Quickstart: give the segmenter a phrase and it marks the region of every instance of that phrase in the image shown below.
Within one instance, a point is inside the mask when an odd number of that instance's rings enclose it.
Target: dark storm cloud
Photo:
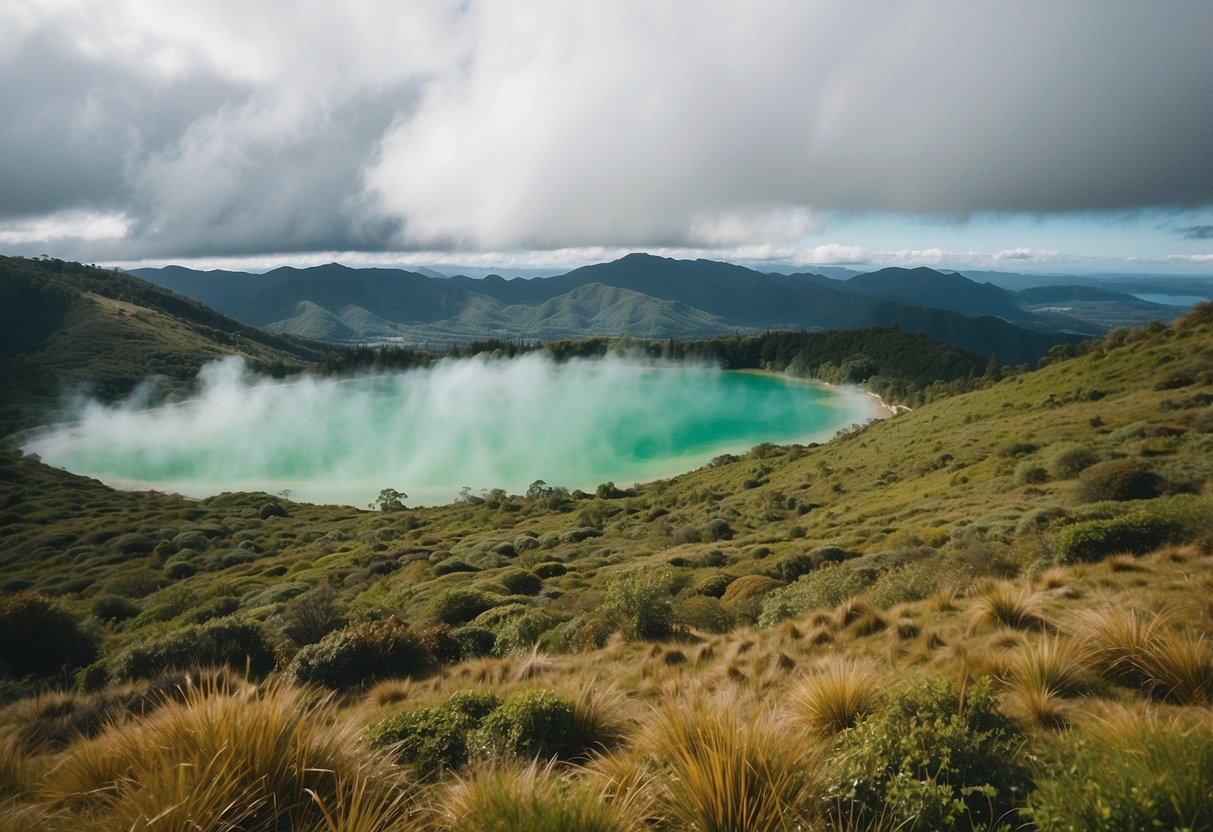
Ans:
[[[1113,2],[791,2],[602,3],[537,0],[507,4],[479,2],[316,4],[304,15],[291,3],[200,2],[172,9],[144,0],[98,4],[87,17],[50,0],[0,10],[0,239],[20,239],[19,223],[38,222],[25,245],[33,251],[58,235],[60,252],[98,259],[422,248],[507,249],[597,245],[747,246],[801,240],[827,211],[957,217],[978,213],[1062,214],[1213,206],[1213,4]],[[74,216],[101,216],[126,233],[70,242]]]
[[[1176,229],[1177,233],[1181,234],[1185,239],[1204,240],[1209,239],[1213,239],[1213,225],[1198,225],[1194,226],[1189,226]]]

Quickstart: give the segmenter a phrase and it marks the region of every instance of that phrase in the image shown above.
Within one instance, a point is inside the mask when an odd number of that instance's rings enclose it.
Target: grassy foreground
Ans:
[[[819,447],[761,447],[669,481],[581,496],[539,483],[527,495],[485,494],[440,509],[368,511],[298,504],[270,495],[226,495],[202,501],[122,492],[7,454],[0,498],[0,621],[7,703],[0,712],[0,829],[566,829],[1213,829],[1213,408],[1213,310],[1200,308],[1171,326],[1116,333],[1064,360],[857,430]]]

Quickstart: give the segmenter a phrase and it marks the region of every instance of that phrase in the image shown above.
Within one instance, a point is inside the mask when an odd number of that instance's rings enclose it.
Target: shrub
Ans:
[[[439,624],[419,630],[417,634],[422,647],[436,663],[442,664],[459,662],[463,657],[462,643],[450,626],[445,624]]]
[[[418,634],[405,623],[393,618],[383,620],[356,622],[326,636],[320,642],[303,647],[296,655],[288,668],[288,676],[298,683],[315,684],[337,689],[377,679],[417,675],[430,670],[434,658],[426,651]]]
[[[496,638],[496,634],[489,629],[472,625],[468,625],[454,629],[454,635],[460,646],[461,654],[464,658],[471,658],[491,655]]]
[[[468,737],[468,744],[475,754],[488,757],[507,756],[572,759],[584,753],[592,739],[579,735],[573,703],[548,690],[528,690],[513,696],[486,717]]]
[[[121,622],[137,616],[141,611],[141,607],[130,599],[120,595],[112,594],[107,594],[97,597],[94,601],[92,607],[94,615],[99,619],[103,621]]]
[[[1187,724],[1133,714],[1079,740],[1069,756],[1055,766],[1055,773],[1043,780],[1031,798],[1027,813],[1040,832],[1060,832],[1078,829],[1141,830],[1152,829],[1213,829],[1213,734],[1208,723]]]
[[[1088,502],[1111,500],[1118,501],[1152,499],[1162,494],[1164,484],[1161,478],[1146,465],[1138,460],[1127,458],[1100,463],[1084,470],[1079,477],[1079,498]]]
[[[943,586],[961,586],[967,581],[959,569],[942,564],[938,558],[930,558],[893,569],[882,575],[867,593],[868,599],[876,606],[882,609],[927,598],[933,595]]]
[[[511,594],[522,595],[537,595],[542,588],[542,579],[534,573],[520,568],[512,568],[500,571],[495,577]]]
[[[835,607],[848,598],[861,592],[876,581],[879,573],[871,566],[856,566],[861,560],[852,560],[819,569],[800,578],[796,583],[774,591],[767,595],[763,602],[759,622],[763,626],[770,626],[786,618],[804,616],[815,610]]]
[[[1019,485],[1043,483],[1047,481],[1049,476],[1048,471],[1044,466],[1031,460],[1023,460],[1016,465],[1014,476],[1015,483]]]
[[[1182,495],[1140,506],[1116,517],[1095,519],[1077,523],[1062,529],[1056,538],[1055,553],[1060,559],[1078,561],[1094,561],[1115,553],[1125,552],[1139,554],[1148,552],[1166,544],[1185,542],[1209,531],[1212,521],[1207,503],[1194,496]]]
[[[538,577],[542,579],[561,576],[567,573],[567,568],[564,563],[557,561],[548,561],[535,566],[533,570]]]
[[[568,616],[535,607],[518,607],[518,612],[502,622],[494,629],[496,634],[493,651],[496,655],[505,656],[522,654],[530,651],[539,641],[542,635],[567,619]]]
[[[1049,474],[1058,479],[1070,479],[1075,477],[1098,461],[1098,456],[1091,449],[1084,445],[1062,445],[1054,450],[1049,459]]]
[[[118,680],[151,679],[170,671],[213,666],[227,666],[237,670],[246,670],[253,676],[263,676],[275,667],[275,655],[259,623],[232,617],[211,620],[202,625],[190,625],[135,646],[118,657],[113,668],[113,675]]]
[[[474,572],[478,571],[476,567],[456,557],[452,556],[434,565],[433,570],[435,576],[441,576],[461,572]]]
[[[908,693],[894,698],[889,704],[840,737],[836,783],[829,792],[833,810],[848,828],[866,827],[879,822],[893,828],[910,830],[977,829],[1004,823],[1026,796],[1032,781],[1018,759],[1023,737],[1013,722],[1000,715],[986,678],[972,685],[963,695],[945,680],[929,680]]]
[[[0,668],[15,677],[30,675],[43,677],[52,675],[64,669],[76,668],[89,664],[98,657],[98,648],[95,637],[84,630],[75,616],[46,597],[29,592],[0,598]]]
[[[734,577],[724,573],[715,573],[702,578],[693,585],[692,592],[696,594],[718,599],[724,594]]]
[[[712,633],[724,633],[732,629],[736,621],[736,615],[717,598],[706,595],[694,595],[677,602],[674,607],[675,620],[685,626]]]
[[[614,623],[628,638],[653,639],[668,636],[672,631],[674,620],[670,591],[672,580],[670,574],[639,570],[614,576],[607,585],[599,611],[601,617]]]
[[[442,592],[431,602],[427,610],[428,615],[440,622],[451,625],[463,624],[474,619],[494,606],[498,601],[487,593],[478,590],[466,589],[450,589]]]
[[[467,741],[468,734],[479,726],[484,719],[501,705],[501,700],[494,694],[469,691],[462,691],[452,695],[439,705],[398,714],[387,718],[369,727],[366,732],[366,739],[374,746],[393,746],[393,752],[399,762],[409,766],[420,776],[433,776],[446,769],[455,769],[467,764],[469,757]]]
[[[325,585],[304,593],[294,598],[286,604],[278,616],[282,633],[296,644],[302,646],[317,642],[346,623],[336,606],[337,592],[332,587]]]

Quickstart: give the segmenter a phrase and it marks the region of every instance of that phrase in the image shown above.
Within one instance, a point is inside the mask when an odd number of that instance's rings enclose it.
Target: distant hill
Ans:
[[[126,274],[63,261],[0,257],[0,433],[42,421],[65,390],[79,388],[107,400],[122,398],[148,377],[161,377],[171,384],[183,384],[194,378],[201,364],[230,353],[245,356],[253,366],[272,372],[288,372],[320,359],[331,349],[331,345],[258,329],[219,313],[195,301]]]
[[[1015,293],[929,269],[887,269],[842,280],[815,274],[768,274],[738,265],[706,260],[680,260],[635,253],[614,261],[582,267],[555,277],[527,279],[438,277],[396,269],[353,269],[337,264],[302,269],[282,268],[260,275],[225,272],[197,272],[179,267],[134,270],[135,275],[195,298],[241,320],[282,332],[337,341],[397,340],[435,348],[490,337],[520,340],[560,340],[596,335],[630,335],[643,338],[697,337],[779,329],[811,331],[897,325],[964,349],[1012,363],[1034,362],[1057,343],[1075,339],[1073,333],[1096,335],[1105,328],[1050,314],[1040,316],[1017,303]]]

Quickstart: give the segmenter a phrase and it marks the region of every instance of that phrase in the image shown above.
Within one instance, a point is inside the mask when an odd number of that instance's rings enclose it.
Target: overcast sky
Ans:
[[[1213,3],[1098,0],[907,2],[536,0],[442,2],[279,0],[0,0],[0,251],[124,265],[172,263],[255,268],[321,262],[572,266],[638,249],[679,256],[851,265],[918,264],[1025,271],[1144,271],[1213,274]]]

